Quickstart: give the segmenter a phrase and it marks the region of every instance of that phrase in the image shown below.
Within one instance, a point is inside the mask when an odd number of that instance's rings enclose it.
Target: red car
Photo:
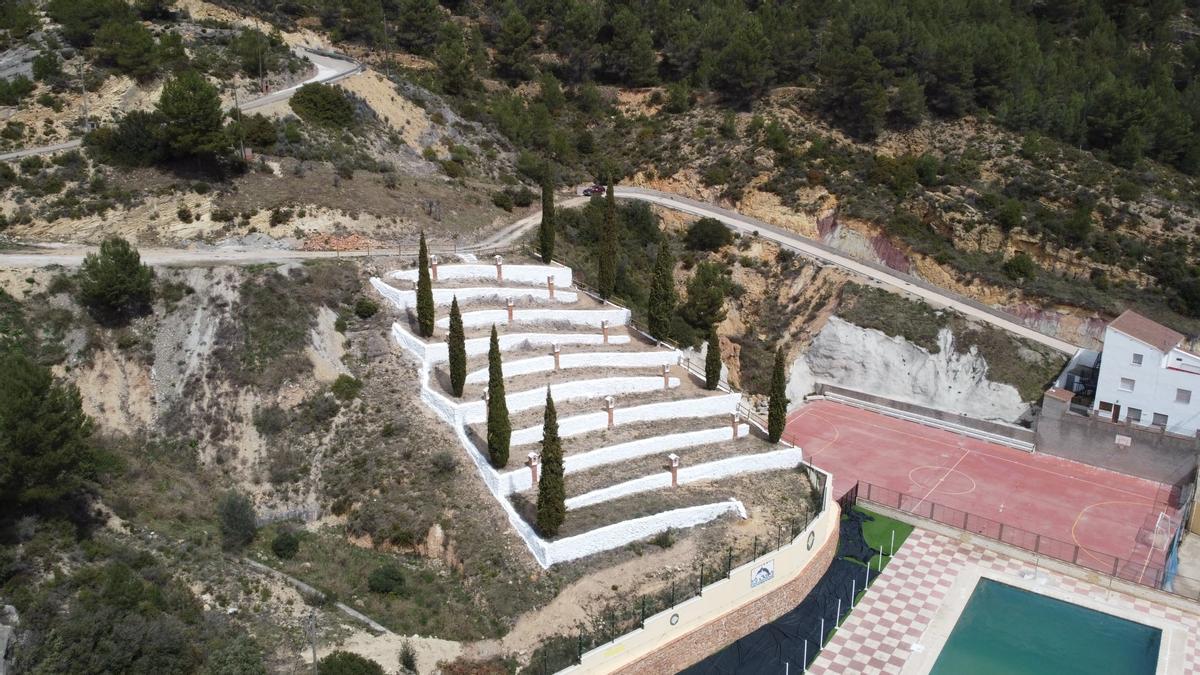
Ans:
[[[583,189],[582,194],[586,196],[603,195],[607,189],[602,185],[594,184],[590,186]]]

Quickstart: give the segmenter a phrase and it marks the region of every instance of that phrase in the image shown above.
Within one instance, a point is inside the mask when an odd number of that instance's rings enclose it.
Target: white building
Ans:
[[[1192,436],[1200,426],[1200,356],[1180,346],[1186,336],[1131,311],[1126,311],[1107,326],[1095,390],[1094,409],[1096,415],[1140,425],[1161,427],[1173,433]]]

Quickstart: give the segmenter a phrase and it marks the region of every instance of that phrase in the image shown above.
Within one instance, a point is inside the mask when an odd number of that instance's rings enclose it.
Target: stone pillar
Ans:
[[[506,299],[507,315],[507,319],[509,324],[513,323],[514,317],[514,302],[511,297]]]
[[[553,300],[555,297],[555,287],[554,278],[551,274],[547,278],[547,283],[549,298]]]
[[[537,452],[529,452],[526,464],[530,469],[533,487],[537,487],[539,483],[539,473],[540,457]]]
[[[739,414],[735,412],[736,413],[731,414],[732,440],[738,439],[739,427],[741,419]]]
[[[498,254],[494,256],[494,260],[496,269],[497,281],[503,281],[503,274],[502,270],[503,262],[503,257]]]
[[[608,328],[608,324],[607,320],[602,320],[601,324],[603,339],[603,344],[607,345],[609,343]]]
[[[663,386],[664,390],[670,390],[670,366],[664,363],[662,366]]]
[[[605,406],[607,414],[607,428],[611,430],[614,426],[615,399],[611,396],[605,396]]]
[[[670,453],[667,457],[669,461],[669,468],[671,475],[671,487],[673,488],[678,487],[678,471],[680,463],[680,457],[674,453]]]
[[[553,347],[554,369],[556,372],[560,370],[560,347],[558,344],[554,344]]]
[[[433,281],[438,281],[438,259],[436,255],[431,255],[430,259],[431,277]]]

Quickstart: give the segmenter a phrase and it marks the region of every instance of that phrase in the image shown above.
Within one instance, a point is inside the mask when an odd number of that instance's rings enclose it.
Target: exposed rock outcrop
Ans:
[[[877,395],[988,420],[1015,422],[1029,409],[1013,386],[988,381],[988,363],[972,349],[969,353],[955,352],[952,332],[943,328],[938,337],[940,351],[932,353],[899,337],[889,337],[880,331],[863,328],[832,316],[804,354],[792,363],[787,393],[793,407],[799,405],[818,383],[829,383]]]

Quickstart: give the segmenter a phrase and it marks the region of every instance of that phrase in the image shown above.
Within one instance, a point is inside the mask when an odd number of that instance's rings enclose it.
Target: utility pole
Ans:
[[[77,76],[80,81],[80,87],[82,99],[83,123],[83,129],[85,134],[91,131],[88,97],[88,93],[83,78],[83,63],[82,58],[77,65]]]
[[[316,614],[315,610],[311,610],[305,621],[305,632],[310,644],[312,652],[312,671],[313,675],[317,675],[318,669],[318,665],[316,651]]]
[[[240,106],[240,99],[238,89],[238,78],[235,76],[234,85],[235,108],[238,122],[239,140],[240,159],[245,162],[246,156],[244,140],[244,125],[242,119],[242,112]]]

